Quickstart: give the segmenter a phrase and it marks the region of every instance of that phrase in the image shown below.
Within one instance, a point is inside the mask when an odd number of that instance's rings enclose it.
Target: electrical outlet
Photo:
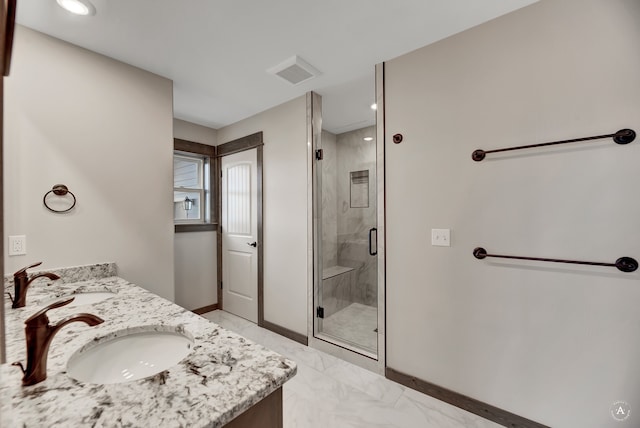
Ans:
[[[17,235],[15,236],[9,236],[9,245],[8,256],[26,255],[26,235]]]
[[[432,229],[432,246],[450,246],[450,229]]]

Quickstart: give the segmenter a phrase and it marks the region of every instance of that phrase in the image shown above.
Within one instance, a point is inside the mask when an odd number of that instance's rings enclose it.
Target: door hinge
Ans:
[[[322,160],[323,158],[323,150],[321,149],[317,149],[315,153],[316,160]]]
[[[223,289],[223,283],[224,282],[220,281],[220,288]]]
[[[318,318],[324,318],[324,308],[322,307],[317,307],[317,311],[316,314]]]

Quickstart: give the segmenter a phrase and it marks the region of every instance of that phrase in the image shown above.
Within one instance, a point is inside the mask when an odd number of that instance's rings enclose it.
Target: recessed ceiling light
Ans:
[[[96,10],[92,3],[88,0],[56,0],[59,6],[63,8],[71,13],[84,16],[91,15],[95,15]]]
[[[364,137],[364,141],[373,141],[373,137]]]
[[[370,108],[373,110],[377,110],[377,105],[378,104],[374,103],[372,104],[371,104]]]

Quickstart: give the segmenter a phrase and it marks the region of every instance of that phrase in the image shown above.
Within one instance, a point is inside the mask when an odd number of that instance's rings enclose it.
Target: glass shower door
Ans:
[[[370,126],[337,134],[323,130],[321,137],[322,160],[317,160],[317,215],[319,247],[317,261],[318,288],[316,298],[316,332],[318,337],[375,358],[377,354],[378,261],[377,252],[376,126]]]

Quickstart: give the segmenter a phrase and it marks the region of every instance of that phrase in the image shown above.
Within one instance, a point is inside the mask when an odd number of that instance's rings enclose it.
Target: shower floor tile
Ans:
[[[336,338],[342,340],[373,353],[377,353],[377,308],[357,303],[352,303],[347,307],[324,319],[322,325],[322,333]]]

